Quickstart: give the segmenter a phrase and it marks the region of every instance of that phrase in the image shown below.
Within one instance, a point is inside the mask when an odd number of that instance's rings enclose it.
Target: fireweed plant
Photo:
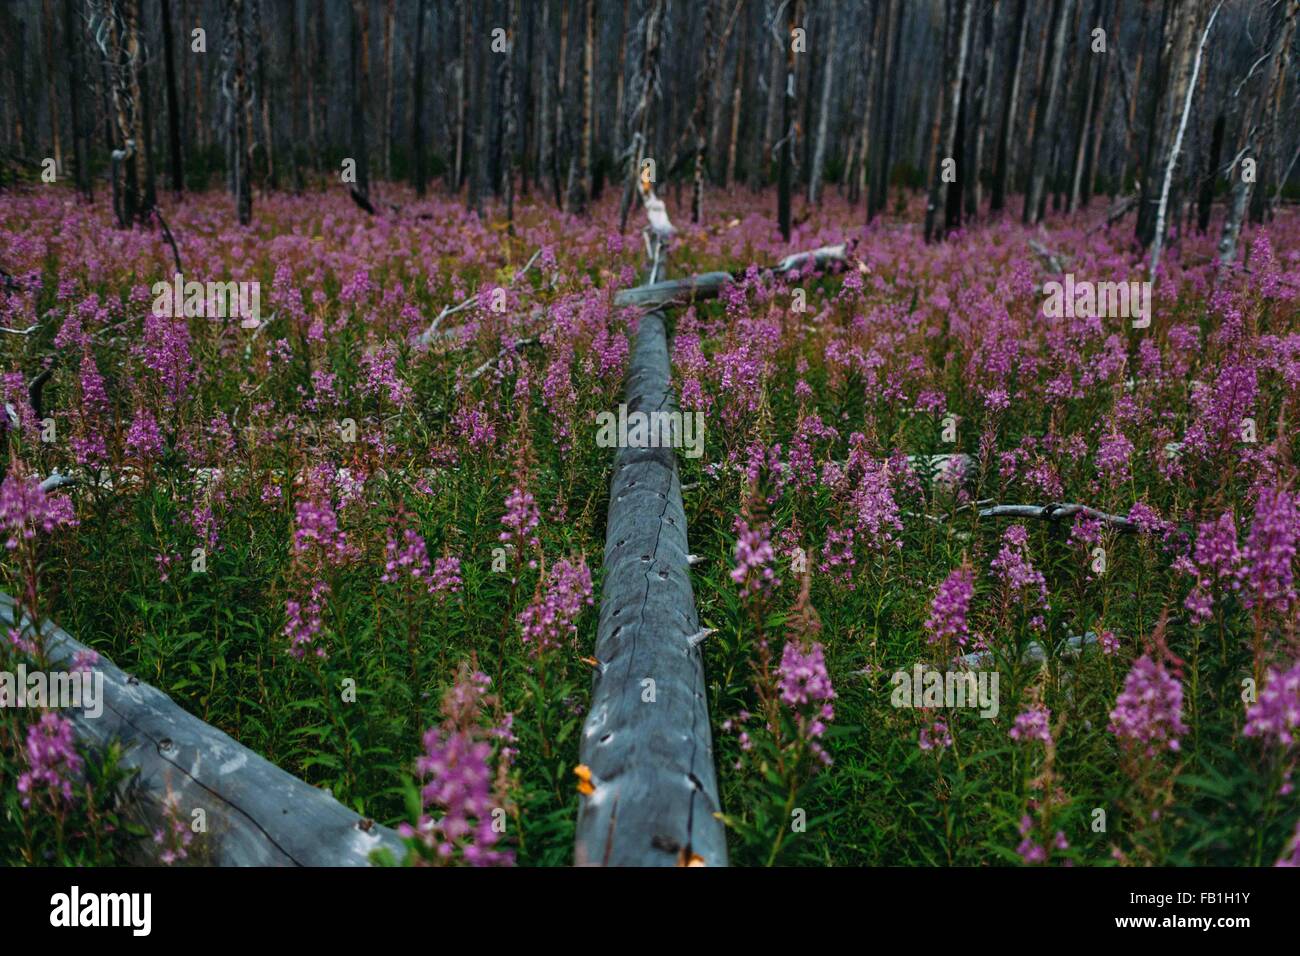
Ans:
[[[832,196],[800,221],[788,246],[748,194],[718,195],[706,225],[678,222],[670,274],[741,269],[723,296],[670,312],[672,361],[681,407],[707,416],[705,454],[681,467],[717,765],[732,859],[736,864],[1294,864],[1300,603],[1295,583],[1300,483],[1292,434],[1300,406],[1300,219],[1289,211],[1243,235],[1241,264],[1219,272],[1212,236],[1184,235],[1160,265],[1148,329],[1114,316],[1048,317],[1040,288],[1052,277],[1018,222],[999,218],[927,247],[915,202],[863,228],[861,211]],[[262,324],[153,315],[151,284],[174,274],[171,250],[157,230],[115,230],[107,200],[85,206],[57,188],[8,195],[0,209],[0,264],[17,284],[0,295],[0,323],[34,333],[0,337],[5,591],[252,749],[382,824],[407,826],[407,863],[560,865],[572,861],[579,732],[589,700],[611,454],[596,445],[595,415],[620,403],[636,312],[613,307],[614,293],[639,281],[643,238],[618,231],[618,197],[607,195],[586,220],[520,201],[511,233],[447,196],[419,200],[398,188],[367,217],[341,192],[261,198],[251,227],[233,226],[225,195],[163,204],[190,280],[260,282]],[[176,865],[203,858],[168,822],[145,832],[127,822],[112,757],[79,751],[61,714],[0,710],[0,860],[6,863],[112,862],[142,844]],[[1146,279],[1128,228],[1095,211],[1047,218],[1051,245],[1094,282]],[[973,654],[1001,675],[998,717],[970,708],[893,707],[890,675],[915,666],[962,671]],[[988,504],[1079,502],[1132,523],[980,517]],[[774,277],[761,269],[791,251],[849,241],[847,268]],[[5,635],[0,666],[42,654],[31,632]],[[57,470],[77,483],[42,497],[34,484]],[[424,335],[443,308],[472,296],[473,302]],[[35,409],[27,384],[48,371]]]

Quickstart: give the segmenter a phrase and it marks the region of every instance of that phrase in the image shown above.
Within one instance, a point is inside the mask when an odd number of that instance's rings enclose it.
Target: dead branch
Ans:
[[[1139,530],[1135,523],[1126,517],[1105,513],[1086,505],[1074,503],[1052,503],[1046,505],[998,504],[982,509],[978,512],[980,518],[1032,518],[1053,521],[1065,520],[1079,515],[1102,522],[1124,532],[1131,532]]]

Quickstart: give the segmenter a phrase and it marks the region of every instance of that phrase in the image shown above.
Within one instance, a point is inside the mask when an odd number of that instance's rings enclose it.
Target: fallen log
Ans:
[[[718,271],[699,274],[682,279],[653,282],[635,288],[618,291],[614,301],[616,307],[639,307],[652,310],[718,296],[723,288],[739,280],[744,272],[732,273]],[[787,274],[811,266],[819,269],[847,261],[845,244],[841,244],[786,256],[780,263],[765,270],[768,274]]]
[[[184,710],[163,693],[100,656],[91,669],[103,677],[102,713],[91,717],[84,708],[64,708],[59,713],[71,722],[78,739],[99,751],[118,740],[123,747],[122,766],[140,771],[128,785],[131,811],[149,825],[150,834],[171,817],[191,826],[201,817],[207,831],[198,835],[190,852],[196,863],[221,866],[366,866],[372,850],[386,847],[400,860],[405,847],[397,833],[349,810],[323,790],[303,782]],[[49,621],[42,625],[45,656],[51,667],[70,668],[75,654],[91,650]],[[14,599],[0,591],[0,623],[16,626]],[[141,860],[151,858],[152,842],[146,837],[137,848]],[[36,630],[26,614],[22,626]]]
[[[1138,530],[1136,524],[1126,517],[1106,513],[1085,505],[1074,503],[1053,503],[1045,505],[1001,504],[982,509],[978,513],[981,518],[1003,517],[1008,518],[1032,518],[1053,521],[1069,519],[1077,515],[1100,521],[1121,531],[1130,532]]]
[[[722,824],[700,644],[707,632],[701,628],[694,603],[684,509],[674,448],[621,448],[616,452],[610,492],[600,615],[594,654],[597,663],[590,708],[580,741],[580,761],[590,773],[590,792],[580,799],[574,861],[579,865],[652,866],[727,865],[726,835]],[[628,413],[674,410],[665,316],[653,311],[639,319],[626,387]]]

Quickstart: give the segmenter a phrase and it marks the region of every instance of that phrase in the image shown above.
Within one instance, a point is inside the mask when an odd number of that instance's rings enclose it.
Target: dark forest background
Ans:
[[[406,180],[421,194],[433,186],[462,193],[472,209],[500,200],[508,217],[521,194],[581,214],[607,190],[619,191],[625,223],[642,159],[654,159],[655,181],[699,220],[712,189],[779,187],[777,216],[788,235],[792,195],[815,203],[834,190],[870,218],[889,210],[903,188],[928,193],[926,236],[937,238],[971,217],[1008,207],[1027,222],[1089,204],[1100,193],[1137,211],[1135,239],[1145,246],[1154,240],[1163,191],[1169,219],[1207,228],[1214,199],[1228,195],[1228,219],[1267,219],[1293,182],[1300,137],[1295,57],[1297,0],[456,0],[8,0],[0,10],[0,184],[38,177],[46,158],[85,195],[107,188],[122,225],[148,218],[160,192],[229,188],[240,220],[248,222],[256,192],[338,184],[344,159],[355,159],[354,199],[371,208],[374,182]]]

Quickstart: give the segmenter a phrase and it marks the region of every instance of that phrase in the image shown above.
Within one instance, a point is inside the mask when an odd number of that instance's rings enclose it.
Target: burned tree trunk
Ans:
[[[646,155],[651,105],[656,96],[658,83],[661,29],[664,12],[664,0],[650,0],[641,21],[642,51],[642,66],[637,82],[634,104],[629,115],[627,125],[631,139],[627,151],[627,167],[625,171],[625,184],[620,210],[620,232],[626,231],[628,218],[639,178],[648,175],[650,183],[655,177],[642,169]]]
[[[251,94],[248,80],[246,19],[243,0],[228,0],[226,11],[226,31],[223,57],[225,64],[223,87],[227,102],[228,128],[230,132],[230,186],[236,201],[237,217],[240,225],[248,225],[251,220],[252,197],[251,192],[252,157]]]
[[[1165,168],[1157,210],[1149,271],[1153,281],[1156,277],[1164,241],[1168,201],[1178,157],[1181,150],[1206,43],[1223,1],[1219,1],[1211,14],[1201,35],[1190,70],[1190,75],[1181,82],[1181,89],[1185,92],[1181,108],[1181,116]]]
[[[965,210],[968,218],[976,217],[983,203],[981,174],[985,152],[984,148],[992,98],[992,90],[995,66],[997,12],[1000,0],[991,0],[986,9],[983,28],[983,59],[976,97],[976,105],[971,112],[973,119],[973,129],[966,137],[970,145],[968,150],[970,158],[965,171],[969,178],[965,184]]]
[[[826,58],[823,67],[821,90],[818,105],[818,114],[814,145],[813,157],[809,173],[808,200],[810,204],[816,204],[819,199],[826,154],[828,123],[831,110],[831,97],[834,79],[835,55],[838,40],[839,6],[832,7],[830,28],[823,40],[826,48]]]
[[[368,4],[363,0],[351,0],[349,21],[350,77],[349,90],[351,109],[351,133],[353,158],[355,162],[356,181],[355,186],[357,194],[368,202],[370,189],[367,114],[369,103],[369,51]]]
[[[1266,77],[1262,89],[1249,108],[1243,110],[1244,147],[1233,163],[1229,178],[1235,177],[1229,206],[1218,247],[1220,266],[1226,266],[1235,261],[1241,226],[1249,208],[1252,191],[1256,181],[1262,122],[1255,120],[1257,116],[1267,117],[1268,109],[1267,104],[1280,98],[1280,88],[1284,81],[1287,65],[1289,47],[1296,28],[1297,13],[1300,9],[1300,0],[1288,0],[1284,8],[1279,8],[1271,49],[1267,57]],[[1257,167],[1247,174],[1247,160]]]
[[[927,242],[943,238],[945,229],[938,226],[939,211],[948,207],[947,198],[951,187],[955,185],[947,182],[946,160],[951,160],[955,166],[958,156],[958,137],[960,128],[963,86],[974,0],[950,0],[945,25],[945,54],[940,133],[931,160],[932,175],[925,224],[925,238]]]
[[[426,82],[424,60],[424,41],[427,0],[417,0],[416,32],[414,39],[414,66],[412,76],[413,90],[412,129],[413,179],[417,196],[423,198],[426,194],[426,166],[424,120],[424,94]]]
[[[593,124],[595,17],[595,0],[584,0],[584,42],[581,61],[582,67],[579,89],[581,98],[581,123],[578,148],[570,165],[568,183],[568,206],[570,211],[580,215],[585,213],[592,189]]]
[[[1296,31],[1297,13],[1300,3],[1281,0],[1274,9],[1277,20],[1276,39],[1272,55],[1270,79],[1262,106],[1257,144],[1258,164],[1256,189],[1252,193],[1250,208],[1251,222],[1260,223],[1273,216],[1273,185],[1276,180],[1279,191],[1286,171],[1282,167],[1281,149],[1282,136],[1277,123],[1283,109],[1283,101],[1289,69],[1292,40]]]
[[[993,212],[1004,209],[1009,187],[1012,143],[1014,138],[1028,24],[1027,0],[1019,0],[1011,25],[1012,47],[1005,80],[1003,106],[991,192],[990,207]]]
[[[509,15],[506,57],[503,69],[503,141],[502,145],[503,163],[503,181],[506,200],[508,222],[514,223],[514,187],[513,164],[517,124],[514,88],[514,53],[518,37],[519,17],[519,0],[508,0]]]
[[[1044,98],[1042,108],[1037,110],[1033,137],[1032,162],[1022,219],[1025,224],[1036,223],[1042,219],[1045,190],[1050,163],[1051,143],[1054,136],[1064,61],[1066,35],[1071,21],[1072,0],[1057,0],[1052,13],[1053,32],[1048,64],[1039,94]]]
[[[893,161],[894,128],[899,92],[899,67],[904,11],[899,0],[889,0],[882,36],[886,42],[885,55],[879,59],[879,80],[877,89],[884,99],[884,110],[879,121],[879,131],[872,139],[880,145],[873,156],[868,199],[868,223],[886,206]]]
[[[160,0],[161,26],[163,37],[165,74],[167,98],[169,149],[169,178],[172,191],[178,195],[184,190],[184,179],[181,152],[179,113],[174,56],[174,41],[171,11],[171,0]]]
[[[1214,122],[1206,167],[1201,180],[1198,198],[1198,212],[1197,227],[1199,233],[1204,234],[1209,228],[1214,192],[1218,177],[1218,171],[1221,160],[1226,121],[1224,113],[1220,111]]]
[[[1093,128],[1094,111],[1093,106],[1096,96],[1099,74],[1102,66],[1094,64],[1088,71],[1088,77],[1084,103],[1080,115],[1070,194],[1067,206],[1067,211],[1072,211],[1081,205],[1090,140],[1100,133]],[[1095,0],[1093,10],[1092,23],[1100,23],[1104,0]]]
[[[91,29],[101,53],[106,90],[111,98],[111,129],[116,135],[110,138],[115,213],[119,228],[129,228],[146,214],[140,191],[140,155],[143,142],[140,89],[138,73],[141,55],[138,33],[138,0],[100,0],[96,7]]]
[[[787,5],[786,44],[785,54],[786,62],[783,99],[783,114],[780,166],[778,186],[778,222],[783,239],[788,242],[791,235],[791,196],[795,142],[797,138],[796,99],[796,67],[795,32],[802,18],[802,0],[794,0]]]
[[[78,0],[64,0],[64,26],[65,40],[70,50],[70,72],[69,93],[74,155],[75,179],[78,192],[87,202],[93,202],[93,188],[89,165],[90,161],[90,151],[83,105],[81,100],[82,84],[88,81],[85,63],[84,46],[85,36],[82,20],[73,8]]]

